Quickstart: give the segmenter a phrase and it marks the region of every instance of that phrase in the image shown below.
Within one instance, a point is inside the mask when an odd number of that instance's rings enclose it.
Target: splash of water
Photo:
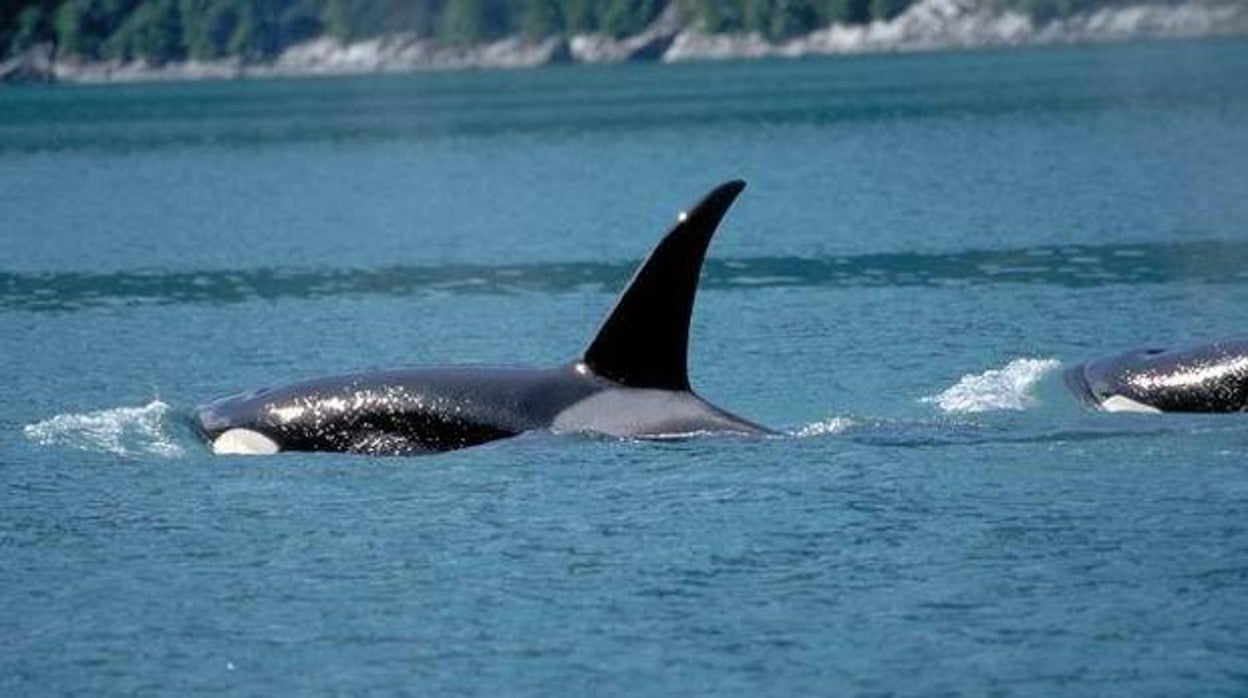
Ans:
[[[105,452],[123,456],[150,455],[177,457],[184,454],[184,448],[178,444],[172,423],[173,411],[169,405],[159,400],[155,400],[141,407],[120,407],[90,412],[60,414],[24,427],[23,432],[27,438],[43,446],[65,447],[88,451]]]
[[[853,419],[846,417],[833,417],[828,419],[806,425],[790,432],[794,436],[800,438],[815,437],[843,433],[857,424]]]
[[[943,411],[949,413],[972,413],[1001,410],[1024,410],[1036,403],[1034,388],[1044,376],[1060,367],[1060,362],[1054,359],[1039,359],[1023,358],[1012,361],[1002,368],[989,370],[981,373],[965,375],[954,385],[937,395],[922,398],[922,402],[935,404]]]

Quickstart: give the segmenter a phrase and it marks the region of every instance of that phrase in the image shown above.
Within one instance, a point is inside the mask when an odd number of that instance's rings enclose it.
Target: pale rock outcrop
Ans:
[[[1248,2],[1241,0],[1208,0],[1179,4],[1153,3],[1107,8],[1038,24],[1025,14],[1001,9],[993,0],[920,0],[893,19],[861,25],[835,25],[782,42],[770,42],[758,35],[707,34],[691,28],[681,31],[662,58],[665,62],[774,56],[796,56],[985,48],[1082,42],[1115,41],[1142,38],[1180,38],[1248,33]]]
[[[6,61],[0,62],[0,83],[10,82],[17,83],[32,83],[49,82],[54,78],[53,67],[53,48],[51,44],[44,43],[36,45]]]
[[[38,46],[0,65],[0,81],[120,82],[410,72],[425,70],[523,68],[567,61],[593,63],[645,60],[680,61],[987,48],[1154,38],[1178,38],[1225,35],[1248,35],[1248,0],[1189,0],[1183,3],[1150,2],[1109,8],[1039,23],[1027,15],[1002,9],[997,0],[920,0],[892,19],[861,25],[834,25],[777,43],[757,34],[708,34],[690,26],[674,1],[642,33],[620,39],[598,34],[533,41],[515,37],[479,44],[447,44],[403,33],[347,43],[328,35],[297,44],[269,61],[245,62],[237,58],[155,64],[145,61],[83,61],[73,58],[54,58],[50,45]]]
[[[248,75],[300,75],[353,74],[448,69],[493,68],[518,68],[529,67],[567,60],[567,45],[557,37],[534,42],[512,37],[489,43],[460,45],[442,43],[408,34],[398,34],[349,43],[344,43],[333,37],[320,37],[290,47],[269,64],[249,67]]]
[[[637,60],[650,60],[662,57],[682,30],[685,24],[677,3],[670,3],[646,29],[636,35],[619,39],[603,34],[582,34],[572,37],[569,43],[569,52],[572,60],[587,63],[610,63]]]
[[[161,82],[190,81],[210,79],[232,79],[244,76],[243,62],[236,58],[208,61],[190,60],[176,63],[158,64],[142,60],[134,61],[109,61],[85,62],[71,58],[57,60],[53,66],[53,76],[59,81],[81,83],[148,82]]]

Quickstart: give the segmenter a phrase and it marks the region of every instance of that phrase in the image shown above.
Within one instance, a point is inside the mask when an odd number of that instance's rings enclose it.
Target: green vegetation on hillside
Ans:
[[[348,40],[395,33],[411,33],[421,37],[463,43],[484,41],[514,35],[536,38],[595,32],[622,36],[638,32],[655,19],[667,4],[666,0],[10,0],[0,4],[0,57],[12,56],[40,43],[51,43],[59,56],[76,56],[87,60],[143,58],[158,63],[192,58],[207,59],[235,56],[250,60],[269,58],[298,41],[326,34]],[[916,0],[674,0],[695,25],[712,32],[758,32],[774,40],[802,33],[836,22],[853,24],[894,17]],[[996,0],[1000,5],[1046,19],[1130,0]]]

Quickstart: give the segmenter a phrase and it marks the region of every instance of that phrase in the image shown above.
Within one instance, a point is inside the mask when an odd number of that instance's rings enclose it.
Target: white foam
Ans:
[[[856,424],[853,419],[846,417],[833,417],[828,419],[806,425],[792,432],[792,435],[799,438],[814,437],[841,433],[851,428]]]
[[[25,426],[23,432],[26,438],[46,446],[59,446],[124,455],[150,454],[170,457],[182,455],[184,451],[175,441],[167,420],[172,410],[169,405],[158,399],[142,407],[121,407],[90,412],[62,414]]]
[[[950,413],[970,413],[1001,410],[1024,410],[1036,403],[1036,398],[1032,391],[1043,376],[1057,369],[1060,365],[1059,361],[1052,359],[1036,359],[1025,358],[1012,361],[1002,368],[963,376],[956,384],[939,394],[923,398],[923,402],[936,404],[941,410]]]

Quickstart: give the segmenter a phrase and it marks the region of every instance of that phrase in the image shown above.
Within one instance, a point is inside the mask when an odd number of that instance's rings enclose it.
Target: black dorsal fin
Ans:
[[[746,185],[743,181],[735,180],[717,186],[689,211],[681,214],[673,228],[665,235],[638,269],[583,354],[582,361],[597,374],[631,387],[688,391],[687,354],[690,319],[702,265],[709,242],[725,213]]]

